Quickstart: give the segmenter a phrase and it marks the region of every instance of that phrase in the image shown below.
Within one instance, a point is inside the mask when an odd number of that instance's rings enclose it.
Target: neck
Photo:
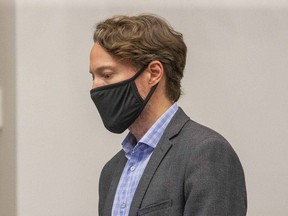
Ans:
[[[140,115],[136,120],[129,128],[130,132],[134,135],[138,142],[152,126],[161,116],[163,114],[170,108],[173,103],[171,101],[165,100],[165,101],[157,99],[152,97]]]

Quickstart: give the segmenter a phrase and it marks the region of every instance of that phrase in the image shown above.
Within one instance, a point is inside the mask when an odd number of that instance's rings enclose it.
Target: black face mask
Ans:
[[[90,92],[91,97],[99,112],[105,127],[110,131],[114,133],[121,133],[127,129],[138,117],[151,97],[156,88],[157,84],[152,87],[147,97],[143,100],[138,91],[135,83],[135,79],[145,70],[146,66],[141,69],[131,78],[127,80],[113,84],[99,87],[92,89]]]

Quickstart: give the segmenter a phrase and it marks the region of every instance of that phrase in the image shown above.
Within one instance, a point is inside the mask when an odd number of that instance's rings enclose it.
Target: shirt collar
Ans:
[[[145,144],[153,148],[154,149],[157,145],[163,134],[166,128],[174,115],[178,109],[178,106],[175,102],[152,126],[139,141],[138,144],[134,135],[129,132],[125,139],[123,140],[122,144],[123,150],[124,150],[126,154],[141,144]]]

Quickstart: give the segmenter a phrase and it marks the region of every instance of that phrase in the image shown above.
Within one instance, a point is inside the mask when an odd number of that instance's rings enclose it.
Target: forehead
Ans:
[[[91,69],[106,66],[116,66],[117,63],[116,60],[97,43],[94,43],[94,44],[91,50],[90,55],[90,67]]]
[[[134,72],[138,69],[132,65],[128,63],[118,61],[103,48],[97,43],[94,43],[90,53],[90,72],[96,72],[102,68],[108,68],[113,69],[119,71],[132,71]]]

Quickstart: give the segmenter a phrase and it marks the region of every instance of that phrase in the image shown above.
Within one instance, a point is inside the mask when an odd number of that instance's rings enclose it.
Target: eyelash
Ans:
[[[110,72],[105,72],[107,73],[103,73],[102,72],[101,77],[106,80],[112,79],[111,78],[113,74]],[[95,77],[93,73],[91,73],[92,77],[92,81],[94,81]]]
[[[102,76],[104,79],[110,79],[112,77],[112,73],[103,73]]]

